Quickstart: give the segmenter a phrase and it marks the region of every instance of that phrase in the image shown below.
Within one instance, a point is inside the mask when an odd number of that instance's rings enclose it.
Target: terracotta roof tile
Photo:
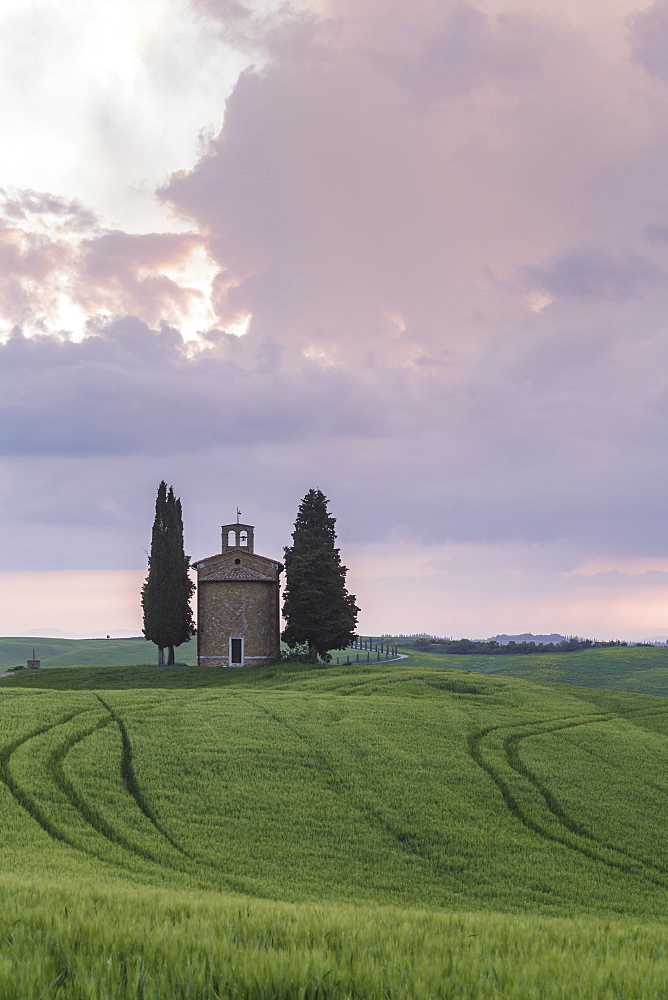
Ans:
[[[250,570],[242,566],[233,566],[224,568],[206,575],[200,578],[200,582],[219,581],[248,581],[275,582],[273,578],[259,572]]]

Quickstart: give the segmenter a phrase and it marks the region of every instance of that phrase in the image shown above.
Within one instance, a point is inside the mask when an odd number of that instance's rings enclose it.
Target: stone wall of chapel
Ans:
[[[247,665],[260,663],[268,657],[276,655],[279,649],[278,582],[240,581],[213,581],[198,583],[198,657],[202,666],[229,666],[229,637],[244,636],[244,660]],[[263,567],[251,565],[252,555],[246,554],[241,565],[262,571]],[[208,562],[207,571],[212,567]]]

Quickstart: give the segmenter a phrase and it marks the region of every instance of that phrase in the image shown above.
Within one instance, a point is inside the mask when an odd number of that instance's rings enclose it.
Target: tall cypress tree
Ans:
[[[335,546],[335,519],[328,514],[327,499],[321,491],[311,489],[300,504],[293,534],[293,545],[285,548],[286,589],[284,594],[283,615],[287,625],[281,636],[290,648],[308,643],[310,661],[317,662],[319,656],[327,662],[330,658],[327,651],[336,648],[345,648],[355,635],[358,610],[354,595],[349,594],[345,585],[347,568],[341,564],[339,550]]]
[[[143,634],[158,646],[158,665],[164,665],[164,650],[168,650],[168,665],[174,664],[174,647],[186,642],[195,632],[195,628],[190,601],[195,588],[188,574],[189,557],[184,554],[182,511],[180,499],[175,496],[172,488],[162,481],[158,489],[149,563],[149,572],[141,593],[144,621]]]

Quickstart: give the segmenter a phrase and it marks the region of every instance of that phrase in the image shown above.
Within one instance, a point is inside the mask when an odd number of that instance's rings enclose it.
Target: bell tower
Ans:
[[[243,524],[237,521],[236,523],[227,524],[222,526],[221,530],[222,534],[222,553],[232,548],[240,548],[249,553],[253,553],[254,549],[254,526]]]

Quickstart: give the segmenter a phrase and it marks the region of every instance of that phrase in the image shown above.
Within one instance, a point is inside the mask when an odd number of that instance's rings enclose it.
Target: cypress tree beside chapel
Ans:
[[[293,534],[293,546],[285,548],[286,587],[284,596],[283,615],[287,625],[281,636],[290,649],[308,643],[309,659],[317,663],[319,655],[326,663],[330,658],[327,650],[347,647],[356,633],[358,608],[354,596],[348,593],[345,584],[347,568],[341,565],[339,551],[335,546],[335,519],[329,515],[327,508],[328,500],[321,491],[311,489],[300,504]]]
[[[149,572],[141,593],[144,621],[143,634],[158,646],[158,666],[165,665],[164,650],[168,650],[168,665],[174,664],[174,647],[188,641],[195,631],[190,601],[195,588],[188,575],[189,557],[184,554],[182,512],[180,499],[175,496],[172,488],[162,481],[158,489],[149,563]]]

